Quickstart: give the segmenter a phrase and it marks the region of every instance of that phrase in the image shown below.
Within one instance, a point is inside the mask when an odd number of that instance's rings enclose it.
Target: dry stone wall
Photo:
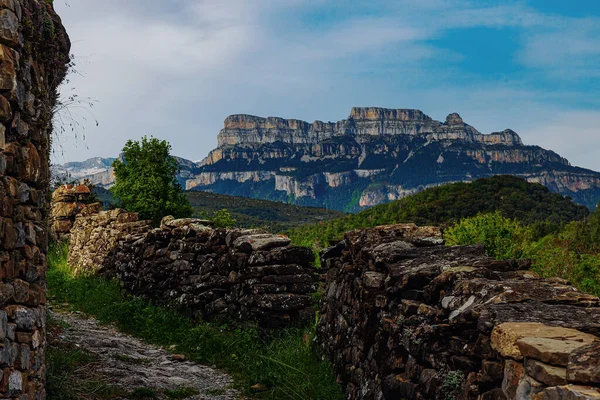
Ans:
[[[75,274],[86,274],[103,273],[114,270],[113,265],[108,262],[116,251],[119,241],[131,235],[138,235],[149,231],[151,226],[149,221],[140,221],[137,213],[133,213],[120,209],[97,212],[94,206],[88,206],[77,216],[69,232],[70,240],[68,262]]]
[[[270,328],[305,322],[315,318],[310,295],[315,291],[318,277],[313,266],[314,256],[311,249],[291,246],[287,236],[270,234],[260,230],[230,229],[212,229],[210,221],[195,219],[175,219],[166,216],[159,228],[154,228],[146,221],[138,221],[137,214],[118,209],[90,215],[79,214],[71,230],[68,262],[76,273],[101,274],[118,278],[126,291],[153,301],[176,306],[194,318],[229,323],[257,322],[260,327]]]
[[[318,344],[333,363],[338,379],[351,399],[600,399],[600,300],[577,290],[565,281],[558,279],[541,279],[529,270],[528,261],[496,261],[486,256],[481,246],[445,247],[437,228],[419,228],[414,225],[395,225],[349,232],[339,244],[323,252],[322,263],[327,272],[317,331]]]
[[[52,114],[57,96],[56,90],[66,74],[70,43],[58,16],[47,1],[23,0],[0,0],[0,391],[0,398],[45,399],[45,313],[44,309],[46,288],[45,279],[48,232],[46,221],[48,206],[49,172],[49,152]]]
[[[226,229],[212,229],[207,221],[190,219],[172,220],[166,219],[160,227],[142,235],[131,235],[122,241],[108,264],[113,265],[123,287],[130,292],[158,302],[175,304],[194,317],[219,322],[238,323],[257,322],[259,326],[269,328],[310,321],[314,316],[311,298],[317,279],[312,265],[314,258],[311,249],[291,246],[287,236],[270,234],[260,230]]]
[[[77,215],[82,212],[87,215],[98,213],[102,210],[102,205],[98,202],[93,202],[92,195],[89,187],[85,185],[62,185],[53,192],[51,202],[50,232],[51,236],[54,240],[60,240],[67,239],[75,221]]]

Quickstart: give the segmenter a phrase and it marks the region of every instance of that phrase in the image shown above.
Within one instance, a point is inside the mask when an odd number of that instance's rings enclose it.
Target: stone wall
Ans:
[[[83,213],[89,215],[100,212],[103,209],[101,203],[93,201],[93,197],[89,187],[85,185],[62,185],[53,192],[51,202],[50,231],[51,237],[55,240],[62,240],[68,238],[76,218],[79,213]]]
[[[52,117],[57,95],[56,90],[66,73],[70,43],[58,16],[47,1],[23,0],[0,0],[0,286],[0,398],[45,399],[45,368],[44,364],[45,344],[45,278],[48,237],[46,221],[48,205],[49,173],[49,152]]]
[[[351,399],[600,399],[600,299],[580,292],[561,279],[541,279],[528,269],[527,261],[496,261],[486,256],[481,246],[444,247],[437,228],[418,228],[413,225],[398,225],[350,232],[338,245],[323,252],[322,263],[327,272],[317,331],[318,344],[333,363],[338,379]]]
[[[107,211],[96,212],[95,207],[87,207],[78,214],[69,233],[70,239],[68,262],[76,274],[88,274],[114,272],[113,265],[108,262],[117,248],[119,241],[131,236],[140,235],[149,231],[151,226],[149,221],[139,221],[137,213],[128,212],[122,209],[118,209]]]
[[[317,280],[312,264],[314,257],[311,249],[291,246],[287,236],[270,234],[257,230],[225,229],[214,229],[208,226],[208,222],[193,219],[175,220],[166,219],[160,227],[142,235],[132,235],[122,241],[112,257],[105,264],[114,267],[123,287],[129,292],[157,302],[175,304],[192,316],[206,320],[233,323],[255,321],[262,327],[273,327],[309,321],[315,317],[310,298]]]

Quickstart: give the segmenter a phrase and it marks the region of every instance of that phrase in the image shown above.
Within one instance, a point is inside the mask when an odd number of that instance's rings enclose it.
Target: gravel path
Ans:
[[[100,325],[95,319],[88,318],[78,313],[53,313],[54,318],[68,322],[69,328],[64,331],[64,340],[71,342],[81,349],[98,357],[97,372],[108,379],[110,384],[129,390],[141,387],[153,388],[158,392],[166,389],[195,388],[199,394],[186,397],[191,400],[232,400],[241,398],[237,391],[231,388],[232,380],[228,375],[213,368],[188,361],[180,361],[170,353],[165,350],[147,344],[138,339],[122,333],[112,327]]]

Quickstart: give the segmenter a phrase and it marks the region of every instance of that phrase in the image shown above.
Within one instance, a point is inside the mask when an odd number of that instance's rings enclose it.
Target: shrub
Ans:
[[[484,244],[488,255],[495,258],[500,259],[523,258],[526,254],[526,250],[527,244],[531,236],[530,230],[522,226],[517,220],[512,220],[504,217],[498,212],[488,214],[480,214],[474,217],[464,219],[446,230],[444,234],[447,245],[461,245]]]

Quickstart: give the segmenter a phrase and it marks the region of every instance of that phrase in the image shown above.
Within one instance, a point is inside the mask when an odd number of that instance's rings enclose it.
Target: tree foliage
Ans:
[[[144,137],[139,141],[128,140],[123,150],[123,160],[116,160],[113,164],[116,181],[111,190],[121,206],[129,211],[138,212],[141,218],[151,220],[155,223],[159,223],[163,216],[172,215],[177,218],[191,216],[193,211],[176,178],[179,168],[177,161],[170,155],[171,147],[168,142],[152,137]]]

